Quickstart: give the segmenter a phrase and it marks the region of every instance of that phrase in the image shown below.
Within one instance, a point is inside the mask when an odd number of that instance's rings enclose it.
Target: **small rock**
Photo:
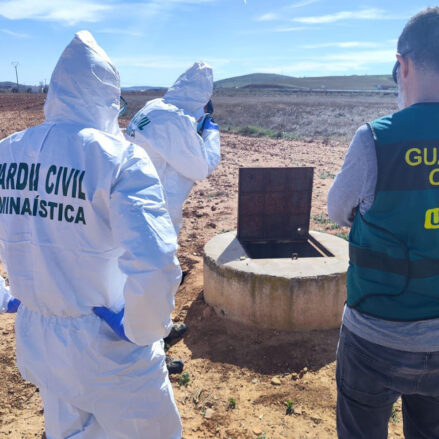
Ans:
[[[301,378],[308,372],[308,368],[306,367],[302,369],[299,373],[299,377]]]
[[[257,436],[261,436],[263,433],[263,431],[259,428],[253,428],[252,430],[253,434]]]
[[[292,373],[292,375],[291,379],[293,380],[297,380],[299,379],[299,375],[296,373]]]
[[[255,379],[252,379],[252,383],[255,384],[257,384],[259,382],[257,378],[253,378]]]
[[[242,261],[246,260],[246,256],[241,256],[240,259]]]
[[[211,211],[215,211],[218,209],[214,206],[212,206],[211,209]]]
[[[283,383],[281,381],[278,377],[274,377],[273,379],[272,377],[271,383],[272,385],[279,386]]]
[[[214,411],[213,409],[209,408],[208,408],[205,413],[204,417],[207,419],[211,419],[213,417]]]

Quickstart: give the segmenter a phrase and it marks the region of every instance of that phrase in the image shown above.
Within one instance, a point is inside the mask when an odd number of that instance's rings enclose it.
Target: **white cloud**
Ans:
[[[74,25],[80,22],[97,22],[104,21],[111,14],[116,17],[127,12],[136,16],[153,16],[167,10],[171,10],[184,5],[199,5],[214,2],[218,0],[165,0],[129,1],[117,0],[113,1],[97,0],[7,0],[0,2],[0,15],[10,20],[30,19],[39,20],[54,21],[69,25]]]
[[[28,38],[29,36],[28,34],[20,33],[8,30],[9,29],[0,29],[0,32],[4,33],[11,36],[18,38]]]
[[[96,2],[84,0],[65,0],[61,1],[45,0],[10,0],[0,3],[0,15],[10,20],[31,19],[57,21],[69,24],[75,24],[79,22],[95,22],[102,20],[102,13],[110,10],[114,7]]]
[[[354,48],[370,48],[379,47],[381,44],[374,42],[365,42],[351,41],[346,42],[330,42],[326,43],[310,44],[301,46],[301,48],[308,49],[315,49],[335,47],[336,48],[347,48],[345,49]]]
[[[351,62],[358,65],[367,65],[373,63],[388,63],[393,61],[395,57],[395,50],[376,50],[374,51],[365,51],[345,52],[334,54],[329,54],[322,58],[322,59],[330,61],[336,61]]]
[[[404,18],[405,17],[390,15],[383,10],[374,8],[369,8],[356,11],[342,11],[332,14],[318,16],[300,17],[292,19],[292,21],[300,23],[309,24],[322,24],[331,23],[343,20],[373,20],[396,19]]]
[[[154,0],[150,3],[167,4],[196,4],[211,3],[217,1],[215,0]]]
[[[278,20],[280,18],[278,14],[270,12],[262,15],[257,18],[256,17],[256,21],[262,21],[262,22]]]
[[[212,3],[218,0],[159,0],[160,3],[180,4],[195,4]]]
[[[274,66],[263,66],[255,69],[256,72],[279,73],[303,76],[310,75],[328,75],[326,74],[368,73],[372,64],[390,64],[394,58],[395,52],[391,50],[381,50],[379,51],[364,51],[346,52],[321,56],[314,58],[298,59],[297,61],[281,65],[277,64]]]
[[[302,1],[296,2],[289,6],[289,8],[298,8],[306,6],[320,1],[322,0],[304,0]]]
[[[166,10],[170,10],[174,9],[178,7],[189,5],[199,5],[216,2],[218,0],[152,0],[132,2],[128,1],[118,0],[120,2],[120,6],[123,7],[123,6],[128,7],[134,11],[141,9],[144,9],[154,14]]]
[[[256,18],[256,21],[261,21],[263,22],[268,21],[272,21],[284,19],[284,14],[287,9],[294,9],[306,6],[317,2],[322,1],[323,0],[302,0],[287,6],[281,9],[280,12],[268,12]]]
[[[291,32],[300,31],[304,30],[311,29],[310,27],[296,26],[294,27],[279,27],[272,30],[275,32]],[[314,30],[317,28],[311,28]]]

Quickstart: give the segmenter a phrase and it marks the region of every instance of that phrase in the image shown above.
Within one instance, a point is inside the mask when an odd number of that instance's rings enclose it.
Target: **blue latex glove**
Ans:
[[[16,313],[20,304],[21,304],[21,301],[15,298],[11,298],[8,303],[7,306],[7,313]]]
[[[118,313],[114,313],[114,312],[105,307],[94,307],[93,312],[108,324],[115,333],[121,338],[131,343],[132,343],[127,337],[125,333],[124,328],[122,321],[124,314],[124,308]]]
[[[197,131],[200,136],[201,136],[204,130],[211,129],[218,130],[219,128],[217,124],[215,123],[211,114],[205,114],[198,124],[197,127]]]

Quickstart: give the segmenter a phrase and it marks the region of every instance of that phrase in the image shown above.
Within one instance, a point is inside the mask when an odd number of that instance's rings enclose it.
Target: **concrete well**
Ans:
[[[218,235],[207,243],[204,249],[204,296],[207,303],[214,308],[217,313],[230,319],[261,328],[267,328],[298,331],[336,328],[340,326],[343,308],[346,297],[346,273],[348,265],[348,243],[343,239],[324,233],[310,232],[311,236],[332,253],[334,257],[313,257],[294,259],[249,259],[236,236],[236,231]]]

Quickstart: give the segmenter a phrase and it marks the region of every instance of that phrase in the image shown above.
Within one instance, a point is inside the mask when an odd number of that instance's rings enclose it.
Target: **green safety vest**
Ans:
[[[375,140],[378,172],[374,203],[364,216],[357,211],[349,239],[350,262],[347,277],[347,305],[363,313],[386,320],[411,321],[439,318],[439,103],[414,105],[390,116],[374,121],[370,126]]]

